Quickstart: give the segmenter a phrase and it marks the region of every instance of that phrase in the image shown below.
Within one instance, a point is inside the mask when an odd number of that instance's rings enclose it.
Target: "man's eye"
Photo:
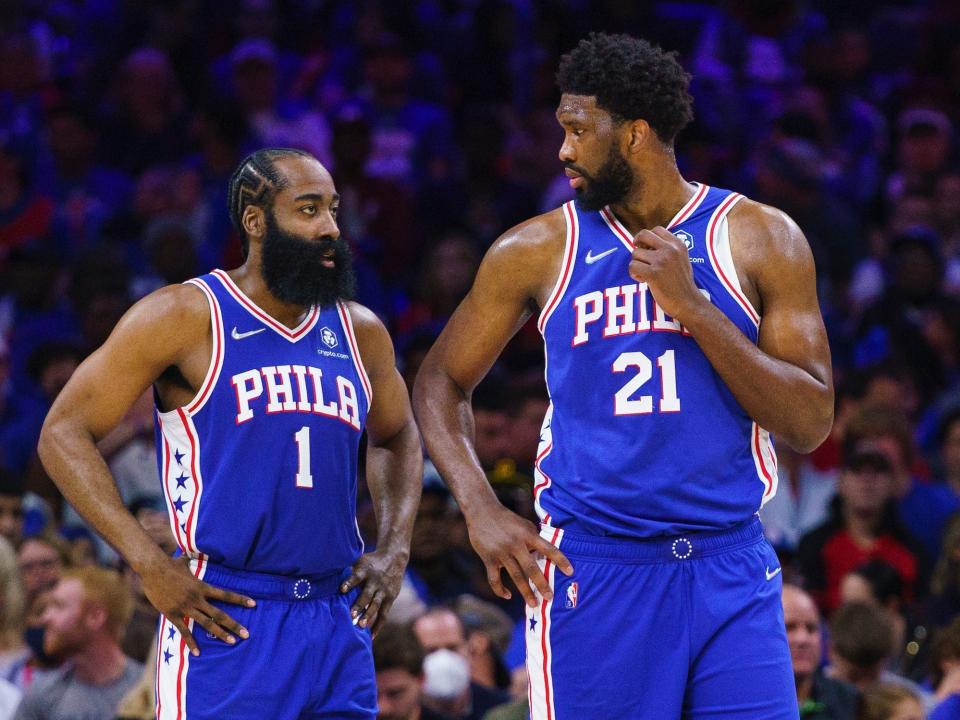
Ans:
[[[308,215],[312,215],[316,213],[316,208],[312,205],[301,207],[301,211]]]
[[[335,207],[331,207],[330,211],[333,216],[337,215],[339,210],[339,206],[333,206]]]

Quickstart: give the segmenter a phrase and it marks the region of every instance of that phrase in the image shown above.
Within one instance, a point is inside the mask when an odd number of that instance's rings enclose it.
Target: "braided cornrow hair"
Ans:
[[[249,248],[249,240],[242,226],[242,216],[247,206],[253,205],[265,208],[271,203],[276,193],[286,185],[286,179],[276,167],[276,161],[282,158],[298,156],[314,157],[307,152],[291,148],[265,148],[248,155],[239,165],[230,178],[228,193],[228,206],[231,220],[241,239],[243,259],[246,259]]]

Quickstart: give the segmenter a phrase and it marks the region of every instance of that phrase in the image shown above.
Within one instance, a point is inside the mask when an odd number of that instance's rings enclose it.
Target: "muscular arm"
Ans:
[[[124,315],[104,345],[83,362],[56,399],[44,423],[37,451],[48,473],[71,505],[120,553],[143,580],[146,596],[180,631],[195,655],[199,651],[184,619],[191,616],[204,628],[229,643],[236,641],[225,629],[246,638],[246,630],[206,600],[210,598],[251,606],[252,599],[211,587],[193,577],[183,563],[171,561],[124,506],[114,481],[96,443],[107,435],[120,421],[132,405],[169,366],[176,366],[187,375],[203,376],[210,357],[198,358],[198,348],[206,347],[210,333],[209,309],[199,289],[187,285],[163,288],[140,301]]]
[[[570,565],[554,547],[539,539],[532,527],[520,528],[520,519],[501,508],[474,451],[474,421],[470,396],[508,342],[530,316],[533,305],[542,303],[556,280],[563,251],[564,222],[559,210],[512,229],[494,243],[480,266],[473,286],[422,363],[414,388],[414,405],[430,456],[453,493],[467,521],[473,543],[486,565],[491,586],[501,597],[510,597],[500,579],[500,567],[506,568],[529,603],[534,598],[525,578],[531,578],[546,595],[550,593],[541,573],[530,567],[529,549],[545,553],[564,569]],[[504,542],[496,543],[487,534],[498,534]]]
[[[104,345],[83,362],[53,404],[42,429],[38,451],[45,468],[64,496],[91,525],[139,572],[165,556],[125,507],[103,457],[96,444],[116,427],[132,405],[167,367],[180,363],[191,349],[209,333],[209,313],[207,303],[198,289],[186,285],[160,290],[136,304],[120,321]]]
[[[364,612],[360,625],[372,624],[375,633],[381,627],[399,588],[408,559],[413,526],[421,492],[423,468],[420,440],[404,382],[396,368],[393,346],[385,328],[373,312],[352,302],[349,307],[361,354],[372,388],[372,403],[366,420],[367,444],[366,473],[378,525],[377,558],[359,564],[345,586],[347,590],[371,577],[378,570],[382,575],[382,588],[375,582],[367,582],[353,607],[357,613]]]
[[[665,231],[644,231],[637,236],[641,245],[652,243],[655,247],[635,250],[631,273],[636,279],[648,281],[658,303],[687,328],[742,407],[756,422],[800,452],[810,452],[828,435],[833,419],[833,391],[829,347],[816,295],[814,262],[808,243],[795,223],[781,211],[744,200],[731,212],[728,221],[733,256],[744,291],[762,313],[758,345],[754,345],[716,306],[685,286],[686,280],[675,273],[663,274],[675,258],[656,256],[662,252],[686,258],[685,248]]]

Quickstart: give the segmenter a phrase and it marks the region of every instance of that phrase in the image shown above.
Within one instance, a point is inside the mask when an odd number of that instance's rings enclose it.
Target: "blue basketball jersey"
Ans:
[[[560,276],[538,321],[545,343],[547,384],[551,402],[543,426],[535,469],[535,497],[538,514],[545,524],[580,533],[643,538],[729,528],[745,521],[775,494],[777,482],[776,458],[769,434],[747,415],[686,329],[659,308],[645,283],[637,283],[627,273],[633,237],[608,208],[598,212],[584,211],[572,201],[563,206],[567,226],[565,251]],[[757,342],[760,316],[742,293],[732,259],[725,218],[742,195],[700,184],[695,194],[667,227],[687,244],[696,285],[753,343]]]
[[[360,358],[349,312],[343,302],[325,309],[311,308],[300,326],[290,330],[255,305],[221,269],[189,282],[204,292],[210,308],[213,343],[212,361],[200,391],[188,405],[156,415],[158,463],[172,531],[182,552],[206,566],[208,562],[240,570],[281,575],[320,575],[350,566],[363,551],[355,516],[358,448],[371,397],[370,384]]]

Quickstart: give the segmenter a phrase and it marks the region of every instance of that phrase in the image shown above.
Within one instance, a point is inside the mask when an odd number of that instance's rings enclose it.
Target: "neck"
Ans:
[[[813,686],[813,674],[799,675],[795,675],[795,681],[798,703],[801,704],[811,698]]]
[[[240,289],[257,305],[272,317],[291,329],[296,327],[304,319],[306,312],[310,309],[299,305],[286,303],[276,298],[268,289],[260,268],[259,257],[254,257],[251,247],[251,253],[244,265],[228,273]]]
[[[91,685],[106,685],[118,679],[122,674],[126,663],[126,659],[122,651],[114,640],[106,637],[98,637],[80,652],[72,658],[76,679]]]
[[[677,167],[672,152],[652,162],[646,167],[636,170],[639,178],[655,178],[656,182],[643,182],[637,188],[631,191],[623,201],[611,204],[611,208],[631,233],[635,234],[644,229],[651,229],[658,226],[665,227],[676,214],[694,195],[696,189],[682,177]]]
[[[848,531],[855,539],[864,540],[873,540],[877,534],[875,529],[880,521],[881,516],[880,512],[870,511],[854,511],[844,507],[843,512],[844,523]]]

